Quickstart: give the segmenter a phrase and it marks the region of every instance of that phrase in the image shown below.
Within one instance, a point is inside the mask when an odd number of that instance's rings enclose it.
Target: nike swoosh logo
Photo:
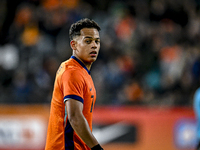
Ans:
[[[129,132],[129,128],[123,123],[119,122],[121,123],[118,123],[111,125],[105,127],[101,129],[95,129],[94,127],[93,133],[96,138],[100,144],[105,144],[110,142],[124,135]]]

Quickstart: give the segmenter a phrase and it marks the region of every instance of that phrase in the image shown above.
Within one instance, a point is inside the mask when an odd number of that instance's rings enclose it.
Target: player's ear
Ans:
[[[78,49],[76,47],[76,41],[75,40],[71,40],[70,45],[73,50],[74,50]]]

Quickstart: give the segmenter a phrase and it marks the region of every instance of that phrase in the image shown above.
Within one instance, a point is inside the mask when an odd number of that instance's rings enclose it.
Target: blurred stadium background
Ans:
[[[0,7],[0,128],[0,150],[12,149],[43,150],[44,146],[49,109],[55,74],[60,63],[71,56],[71,50],[69,44],[68,31],[71,24],[79,19],[87,17],[95,20],[101,27],[101,50],[97,61],[93,64],[91,72],[97,91],[96,111],[94,113],[94,132],[101,140],[104,129],[113,129],[113,133],[121,130],[121,134],[102,142],[107,150],[117,149],[124,150],[135,149],[140,150],[193,150],[196,144],[196,122],[192,108],[194,92],[200,85],[200,0],[78,0],[0,0]]]

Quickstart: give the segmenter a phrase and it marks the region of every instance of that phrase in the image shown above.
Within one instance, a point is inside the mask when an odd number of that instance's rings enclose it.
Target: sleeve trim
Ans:
[[[83,98],[79,96],[75,95],[68,95],[64,97],[64,104],[67,100],[72,99],[74,99],[79,101],[83,103]]]

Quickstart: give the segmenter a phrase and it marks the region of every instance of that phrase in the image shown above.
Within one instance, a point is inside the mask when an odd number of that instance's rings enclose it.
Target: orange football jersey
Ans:
[[[45,150],[91,150],[80,138],[75,132],[68,121],[68,117],[66,111],[65,102],[70,99],[78,100],[83,103],[83,114],[88,122],[88,123],[92,132],[92,119],[93,109],[96,99],[96,91],[94,86],[93,81],[90,75],[90,71],[86,67],[80,60],[73,56],[70,59],[62,63],[58,69],[54,85],[54,89],[51,104],[50,114],[48,127],[47,134],[46,145]]]

